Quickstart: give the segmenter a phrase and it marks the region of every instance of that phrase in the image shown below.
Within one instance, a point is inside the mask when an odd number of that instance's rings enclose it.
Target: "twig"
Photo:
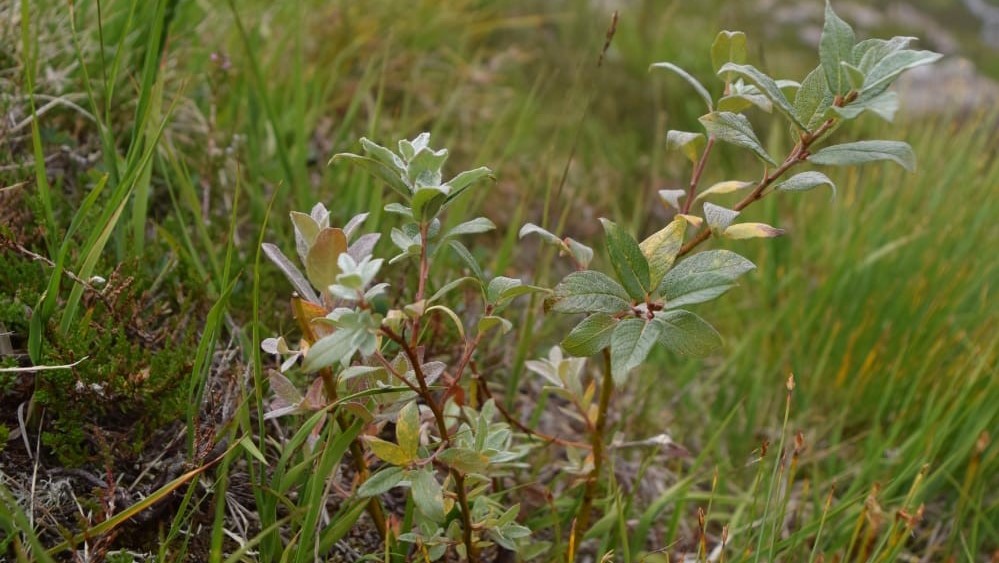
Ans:
[[[500,413],[509,423],[530,436],[535,437],[548,444],[554,444],[585,449],[591,449],[591,444],[569,440],[546,434],[535,430],[527,426],[512,415],[499,401],[495,401],[494,403]],[[480,378],[478,379],[479,387],[483,394],[490,399],[494,398],[485,380]]]
[[[693,204],[695,197],[697,188],[706,165],[708,159],[715,142],[715,136],[709,136],[707,143],[698,161],[692,174],[688,188],[688,192],[681,213],[687,214]]]
[[[0,373],[28,373],[42,371],[70,369],[74,367],[89,358],[89,356],[85,356],[74,363],[62,365],[40,366],[22,367],[0,368]]]
[[[732,208],[736,211],[741,211],[765,195],[765,190],[790,169],[794,166],[808,159],[810,146],[832,128],[837,119],[830,118],[812,133],[804,133],[780,166],[771,173],[765,175],[756,185],[753,190]],[[683,246],[677,256],[683,256],[689,253],[711,236],[710,228],[704,228],[696,236]],[[841,105],[849,102],[849,97],[837,102]],[[686,209],[690,202],[689,198],[685,205]]]
[[[434,398],[430,391],[419,359],[414,348],[407,343],[401,336],[388,327],[383,326],[380,330],[385,336],[400,346],[413,368],[419,388],[419,394],[431,410],[434,416],[442,441],[446,446],[450,446],[452,439],[449,433],[445,416],[441,407]],[[472,534],[471,507],[468,500],[463,473],[454,468],[450,468],[450,473],[455,483],[455,487],[462,520],[463,543],[466,549],[466,559],[473,562],[478,561],[478,555]],[[466,346],[466,353],[469,357],[474,346],[470,347]],[[422,295],[418,295],[418,300],[422,299]],[[414,330],[414,338],[418,331]]]

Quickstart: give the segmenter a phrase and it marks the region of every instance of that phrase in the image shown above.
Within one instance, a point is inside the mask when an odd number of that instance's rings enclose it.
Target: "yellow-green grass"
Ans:
[[[255,377],[234,422],[219,433],[257,445],[230,450],[218,467],[216,495],[232,484],[231,464],[245,457],[261,522],[261,558],[295,552],[274,533],[294,535],[318,520],[324,482],[307,469],[314,463],[333,464],[343,452],[334,434],[321,437],[331,447],[309,454],[300,449],[305,433],[285,446],[267,438],[258,400],[267,393],[258,340],[291,324],[281,305],[288,291],[275,270],[259,262],[258,242],[269,239],[290,248],[286,212],[324,201],[339,219],[371,210],[370,228],[381,224],[382,188],[325,160],[364,134],[384,142],[430,130],[438,143],[454,148],[453,166],[490,165],[500,178],[491,192],[463,203],[500,223],[498,253],[482,256],[493,270],[555,282],[547,261],[526,259],[512,235],[523,220],[560,226],[599,248],[595,217],[604,215],[629,222],[634,231],[650,231],[665,220],[654,190],[685,181],[681,157],[662,153],[666,128],[693,128],[700,109],[682,82],[647,74],[648,63],[673,59],[709,81],[706,50],[718,25],[737,26],[704,6],[688,12],[682,3],[643,2],[623,13],[613,47],[599,69],[595,66],[610,18],[590,3],[415,2],[401,18],[396,2],[182,3],[103,1],[100,27],[95,3],[76,3],[76,36],[62,49],[52,28],[71,29],[51,2],[28,3],[20,45],[38,65],[21,86],[46,94],[45,68],[68,69],[69,89],[100,125],[83,118],[85,133],[104,149],[103,160],[89,175],[54,182],[39,168],[10,173],[4,184],[30,179],[49,233],[42,247],[56,263],[86,276],[137,256],[149,261],[150,278],[191,275],[171,282],[206,289],[210,329],[194,354],[187,419],[191,433],[216,343],[232,336]],[[999,547],[996,488],[999,391],[995,382],[999,332],[994,295],[999,265],[990,255],[999,247],[995,115],[962,121],[912,121],[900,129],[846,127],[840,138],[879,133],[912,142],[921,161],[917,175],[878,165],[836,175],[838,198],[817,192],[770,198],[745,214],[789,229],[783,240],[722,244],[751,257],[760,269],[716,305],[699,311],[727,336],[726,350],[705,363],[664,357],[632,379],[614,419],[629,441],[667,432],[694,456],[668,462],[669,473],[649,472],[647,478],[670,479],[656,500],[610,482],[600,545],[625,559],[677,543],[695,545],[698,507],[705,510],[712,548],[723,524],[730,527],[726,560],[766,560],[785,552],[800,560],[820,554],[891,559],[903,550],[962,559]],[[527,331],[497,379],[512,392],[529,388],[519,363],[558,341],[557,328],[535,309],[523,311]],[[3,147],[19,160],[53,151],[59,132],[71,129],[79,112],[67,108],[44,116],[26,146]],[[160,547],[162,559],[187,549],[180,530],[217,498],[190,487]],[[74,302],[64,278],[42,305],[63,332],[74,330]],[[759,170],[726,149],[707,179],[749,179]],[[800,430],[805,443],[792,472],[774,461]],[[215,503],[211,557],[222,560],[224,504]],[[912,514],[925,502],[925,516],[910,539],[896,510]],[[773,68],[789,59],[788,49],[756,46]],[[318,541],[327,546],[346,532],[342,525],[323,530]],[[4,509],[0,523],[22,529],[20,514]],[[884,509],[883,524],[873,535],[868,524],[877,505]],[[343,523],[360,517],[359,503],[342,506]],[[785,382],[792,372],[796,381],[787,412]],[[169,25],[170,39],[162,45],[155,33]],[[149,56],[164,45],[167,65]],[[768,455],[757,461],[762,441],[769,441]],[[93,197],[75,201],[57,190]],[[877,483],[876,504],[865,499]]]

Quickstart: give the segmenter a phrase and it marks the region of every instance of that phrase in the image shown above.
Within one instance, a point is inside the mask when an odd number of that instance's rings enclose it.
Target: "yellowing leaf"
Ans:
[[[714,184],[706,190],[697,195],[695,202],[702,199],[709,195],[713,195],[731,193],[748,187],[754,184],[752,182],[736,181],[725,181]]]
[[[742,223],[727,227],[722,233],[725,238],[736,239],[759,238],[772,238],[783,235],[786,231],[763,223]]]
[[[687,222],[682,216],[678,216],[667,226],[644,240],[639,246],[643,254],[648,259],[650,274],[650,287],[657,287],[663,276],[672,266],[679,251],[682,246]]]
[[[406,404],[399,412],[396,425],[396,438],[399,446],[408,458],[413,459],[417,458],[417,451],[419,444],[419,433],[420,423],[419,408],[417,404],[411,401]]]
[[[348,246],[345,234],[338,228],[325,228],[319,232],[309,250],[305,260],[306,272],[310,283],[324,293],[329,286],[335,283],[336,277],[340,272],[337,262],[339,255],[347,251]]]
[[[405,451],[398,445],[373,436],[366,436],[364,439],[374,455],[385,462],[398,466],[403,466],[407,465],[415,459],[407,455]]]

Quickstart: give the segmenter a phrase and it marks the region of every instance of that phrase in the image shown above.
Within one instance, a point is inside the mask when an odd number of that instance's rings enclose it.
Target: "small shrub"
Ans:
[[[530,223],[520,229],[521,238],[532,235],[558,248],[576,269],[551,289],[532,285],[519,278],[493,275],[480,266],[467,244],[497,226],[478,216],[445,230],[442,218],[457,200],[491,178],[487,167],[447,176],[442,172],[449,151],[431,148],[428,133],[400,142],[394,150],[361,138],[362,154],[337,154],[330,162],[354,165],[390,187],[397,199],[385,207],[401,224],[384,233],[361,233],[367,214],[356,215],[340,227],[333,225],[330,211],[319,203],[308,213],[291,213],[300,268],[273,244],[262,248],[296,288],[291,309],[302,335],[293,343],[282,337],[264,340],[263,350],[281,357],[280,370],[270,370],[271,399],[266,418],[306,414],[307,443],[325,458],[331,447],[350,448],[359,482],[346,515],[321,530],[317,520],[303,520],[302,547],[345,532],[365,506],[393,554],[415,553],[432,561],[451,553],[476,561],[488,550],[509,550],[522,557],[575,558],[586,539],[606,533],[614,524],[612,490],[601,518],[593,524],[592,516],[607,487],[607,414],[627,406],[615,404],[614,392],[657,346],[684,356],[704,356],[719,348],[722,336],[704,319],[686,308],[721,297],[755,265],[727,249],[693,252],[711,238],[770,238],[785,234],[778,226],[738,220],[743,209],[773,194],[836,186],[817,169],[790,173],[806,165],[846,166],[886,160],[913,171],[914,155],[906,143],[873,139],[829,145],[830,135],[842,125],[867,113],[891,121],[898,103],[889,86],[905,70],[937,60],[939,54],[909,49],[910,38],[856,40],[852,29],[828,7],[819,52],[821,64],[800,82],[777,80],[746,63],[746,36],[740,32],[720,32],[710,54],[722,87],[718,97],[691,75],[669,62],[651,65],[682,77],[706,105],[701,132],[668,131],[665,142],[693,164],[688,189],[660,191],[661,199],[676,212],[672,221],[640,242],[613,221],[602,219],[606,266],[593,269],[594,249]],[[543,359],[526,363],[584,430],[579,440],[545,436],[523,423],[489,395],[490,373],[476,369],[474,358],[510,345],[518,328],[510,311],[519,297],[543,295],[546,311],[578,316],[579,321]],[[567,452],[555,475],[570,475],[571,502],[555,503],[546,540],[523,523],[537,517],[521,513],[519,469],[530,464],[531,438],[561,444]],[[703,189],[699,183],[718,142],[734,145],[752,153],[763,164],[755,182],[725,181]],[[793,133],[786,154],[775,157],[764,146],[744,112],[753,108],[776,114]],[[401,514],[387,518],[382,500],[388,490],[406,491]],[[745,195],[727,208],[711,201],[734,191]],[[390,254],[374,257],[383,234],[393,246]],[[307,390],[303,392],[291,381],[305,375]],[[405,280],[391,287],[386,279]]]

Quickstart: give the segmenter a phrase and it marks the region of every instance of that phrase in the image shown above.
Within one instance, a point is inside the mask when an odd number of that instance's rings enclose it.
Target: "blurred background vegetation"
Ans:
[[[143,457],[172,419],[192,419],[189,379],[215,384],[249,364],[253,263],[259,238],[293,246],[286,214],[324,201],[339,224],[357,212],[372,211],[369,229],[393,219],[381,216],[382,189],[346,168],[325,165],[334,152],[352,150],[361,135],[386,143],[424,131],[452,150],[451,170],[489,165],[498,181],[466,203],[500,225],[492,254],[479,257],[494,271],[550,284],[562,273],[533,244],[515,245],[518,226],[529,220],[600,247],[597,217],[611,217],[643,235],[661,227],[669,216],[655,190],[682,185],[689,174],[683,159],[663,151],[666,129],[694,129],[701,104],[679,80],[647,72],[650,63],[671,60],[709,82],[708,47],[719,29],[741,29],[749,34],[751,62],[782,78],[801,79],[816,63],[821,1],[505,1],[472,0],[237,2],[0,0],[0,229],[5,241],[0,267],[0,366],[26,365],[31,312],[43,299],[52,269],[21,251],[25,249],[79,272],[85,266],[114,286],[110,304],[85,292],[69,312],[62,301],[51,311],[37,363],[65,364],[90,355],[77,369],[31,378],[1,374],[4,431],[17,429],[17,409],[31,397],[46,410],[43,438],[48,465],[127,464]],[[820,193],[768,199],[748,215],[790,231],[777,241],[722,243],[754,260],[760,268],[723,302],[703,312],[729,340],[724,353],[700,363],[665,356],[632,381],[615,422],[627,441],[666,433],[695,457],[664,462],[643,450],[621,450],[616,468],[635,517],[653,505],[662,547],[693,533],[695,509],[712,497],[711,532],[755,509],[759,447],[781,438],[786,378],[796,375],[789,428],[807,444],[794,488],[798,517],[810,534],[833,486],[836,511],[825,532],[832,553],[863,525],[884,531],[898,510],[926,506],[912,550],[934,560],[949,554],[961,560],[999,551],[999,481],[996,284],[999,280],[998,162],[995,3],[951,0],[841,2],[835,8],[862,36],[914,35],[949,58],[900,84],[903,105],[895,128],[869,118],[836,134],[840,139],[879,135],[911,142],[920,160],[914,176],[884,165],[834,173],[840,194],[833,200]],[[538,391],[520,366],[559,340],[553,321],[524,310],[535,335],[497,362],[495,381],[509,381],[507,401]],[[260,294],[278,304],[260,311],[264,334],[291,330],[283,299],[289,292],[277,270],[262,269]],[[725,147],[704,180],[751,179],[756,167]],[[8,487],[23,487],[26,453],[15,431],[1,454]],[[597,66],[614,10],[620,17],[611,47]],[[788,142],[786,130],[760,131],[772,147]],[[64,282],[59,299],[74,299]]]

